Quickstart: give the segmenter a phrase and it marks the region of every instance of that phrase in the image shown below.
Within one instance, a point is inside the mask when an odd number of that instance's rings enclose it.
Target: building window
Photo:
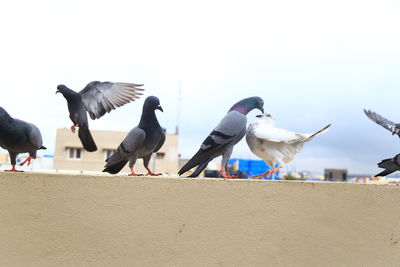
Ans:
[[[157,152],[156,155],[156,159],[160,159],[158,160],[164,159],[165,155],[165,153],[163,152]]]
[[[80,148],[68,148],[69,151],[68,156],[69,154],[69,159],[81,159],[82,157],[82,149]]]
[[[117,150],[111,149],[106,149],[105,152],[105,159],[107,159],[113,155],[116,151]]]

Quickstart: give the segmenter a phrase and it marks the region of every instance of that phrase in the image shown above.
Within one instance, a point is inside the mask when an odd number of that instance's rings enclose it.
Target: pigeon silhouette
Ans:
[[[85,150],[92,152],[97,150],[97,147],[90,132],[87,117],[87,111],[93,120],[102,117],[105,113],[132,101],[138,99],[144,89],[138,87],[142,86],[142,84],[125,83],[117,83],[93,81],[88,84],[84,89],[79,92],[75,92],[64,85],[58,85],[56,93],[61,93],[67,101],[70,118],[74,124],[71,127],[72,132],[76,132],[76,127],[79,127],[78,135]]]
[[[144,166],[148,172],[146,175],[157,176],[162,174],[158,173],[153,173],[148,167],[152,154],[156,152],[161,148],[165,141],[166,136],[164,131],[160,125],[155,114],[155,110],[163,111],[158,98],[154,96],[150,96],[146,98],[143,106],[143,110],[139,125],[132,129],[113,154],[108,158],[106,160],[106,164],[103,172],[107,172],[113,174],[119,173],[129,160],[129,165],[131,172],[130,176],[138,176],[139,174],[135,173],[133,167],[138,158],[142,158]]]
[[[42,144],[42,137],[40,131],[34,124],[30,123],[17,119],[12,118],[6,111],[4,108],[0,107],[0,146],[8,151],[9,153],[12,169],[6,171],[11,172],[22,172],[15,169],[16,161],[16,156],[20,153],[29,153],[29,157],[20,164],[20,167],[27,163],[28,167],[30,164],[32,159],[36,159],[37,150],[46,149]]]
[[[206,167],[211,160],[222,155],[221,168],[220,177],[229,178],[233,178],[236,176],[231,176],[227,168],[227,164],[232,153],[234,145],[238,143],[244,136],[246,132],[246,128],[247,120],[246,115],[254,109],[258,109],[262,112],[264,112],[263,106],[265,102],[259,97],[249,97],[238,102],[231,107],[227,114],[213,130],[203,142],[199,150],[181,169],[177,174],[181,175],[192,168],[198,166],[196,170],[190,175],[187,177],[197,177]]]

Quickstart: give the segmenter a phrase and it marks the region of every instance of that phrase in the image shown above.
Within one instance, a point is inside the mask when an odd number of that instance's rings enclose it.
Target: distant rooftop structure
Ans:
[[[346,169],[324,169],[324,177],[325,181],[335,181],[346,182],[348,179],[348,170]]]

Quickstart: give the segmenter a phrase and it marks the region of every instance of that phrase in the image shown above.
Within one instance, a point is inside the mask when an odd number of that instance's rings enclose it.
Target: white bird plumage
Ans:
[[[331,125],[331,124],[316,132],[307,134],[292,132],[284,129],[276,128],[274,125],[275,119],[269,114],[257,115],[257,119],[253,123],[249,125],[246,135],[246,141],[251,151],[256,155],[264,160],[271,169],[271,171],[261,175],[264,176],[268,176],[278,170],[274,168],[275,164],[279,164],[281,167],[284,163],[288,163],[294,159],[295,155],[302,151],[303,145],[317,135],[326,131]]]

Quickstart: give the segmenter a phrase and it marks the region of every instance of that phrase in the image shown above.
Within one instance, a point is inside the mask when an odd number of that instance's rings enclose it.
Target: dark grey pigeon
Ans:
[[[38,128],[34,125],[30,123],[17,119],[12,118],[1,106],[0,109],[0,146],[5,149],[9,152],[12,169],[6,171],[13,172],[20,172],[15,169],[16,161],[16,156],[20,153],[29,153],[29,157],[19,165],[23,166],[26,162],[28,166],[29,166],[32,159],[36,159],[36,154],[37,150],[42,149],[47,149],[42,144],[42,137],[40,132]]]
[[[378,162],[378,167],[382,168],[386,169],[374,177],[382,176],[385,176],[390,174],[396,171],[399,171],[400,169],[400,154],[397,154],[395,157],[387,159],[382,160],[379,164]]]
[[[96,151],[97,147],[89,130],[87,115],[87,111],[93,120],[102,117],[105,113],[132,101],[138,99],[144,89],[138,87],[143,86],[142,84],[124,83],[117,83],[93,81],[88,84],[85,88],[78,93],[68,88],[64,85],[58,85],[56,93],[62,93],[66,100],[67,100],[70,117],[73,123],[71,130],[75,132],[75,128],[79,127],[78,135],[85,149],[90,152]]]
[[[367,116],[370,119],[381,126],[388,130],[392,133],[392,135],[396,134],[397,135],[400,137],[400,124],[395,123],[387,119],[376,113],[369,110],[365,110],[364,108],[364,112]]]
[[[129,166],[131,170],[131,176],[135,176],[139,175],[135,173],[133,167],[138,158],[142,158],[144,166],[148,172],[146,175],[156,176],[161,174],[153,173],[148,167],[151,155],[159,150],[165,142],[165,133],[159,123],[155,114],[155,110],[163,111],[158,98],[154,96],[147,97],[143,106],[143,110],[139,125],[132,129],[119,146],[116,152],[109,157],[106,161],[104,172],[108,172],[112,174],[119,173],[129,160]]]
[[[199,150],[181,169],[177,174],[181,175],[192,168],[198,165],[197,169],[188,177],[197,177],[206,167],[211,160],[222,155],[221,168],[220,176],[226,178],[234,178],[228,172],[227,165],[233,150],[233,146],[243,138],[246,132],[246,126],[247,120],[246,116],[252,109],[258,109],[264,114],[263,104],[264,106],[264,101],[259,97],[249,97],[238,102],[231,107],[227,114],[208,136],[203,142]]]

